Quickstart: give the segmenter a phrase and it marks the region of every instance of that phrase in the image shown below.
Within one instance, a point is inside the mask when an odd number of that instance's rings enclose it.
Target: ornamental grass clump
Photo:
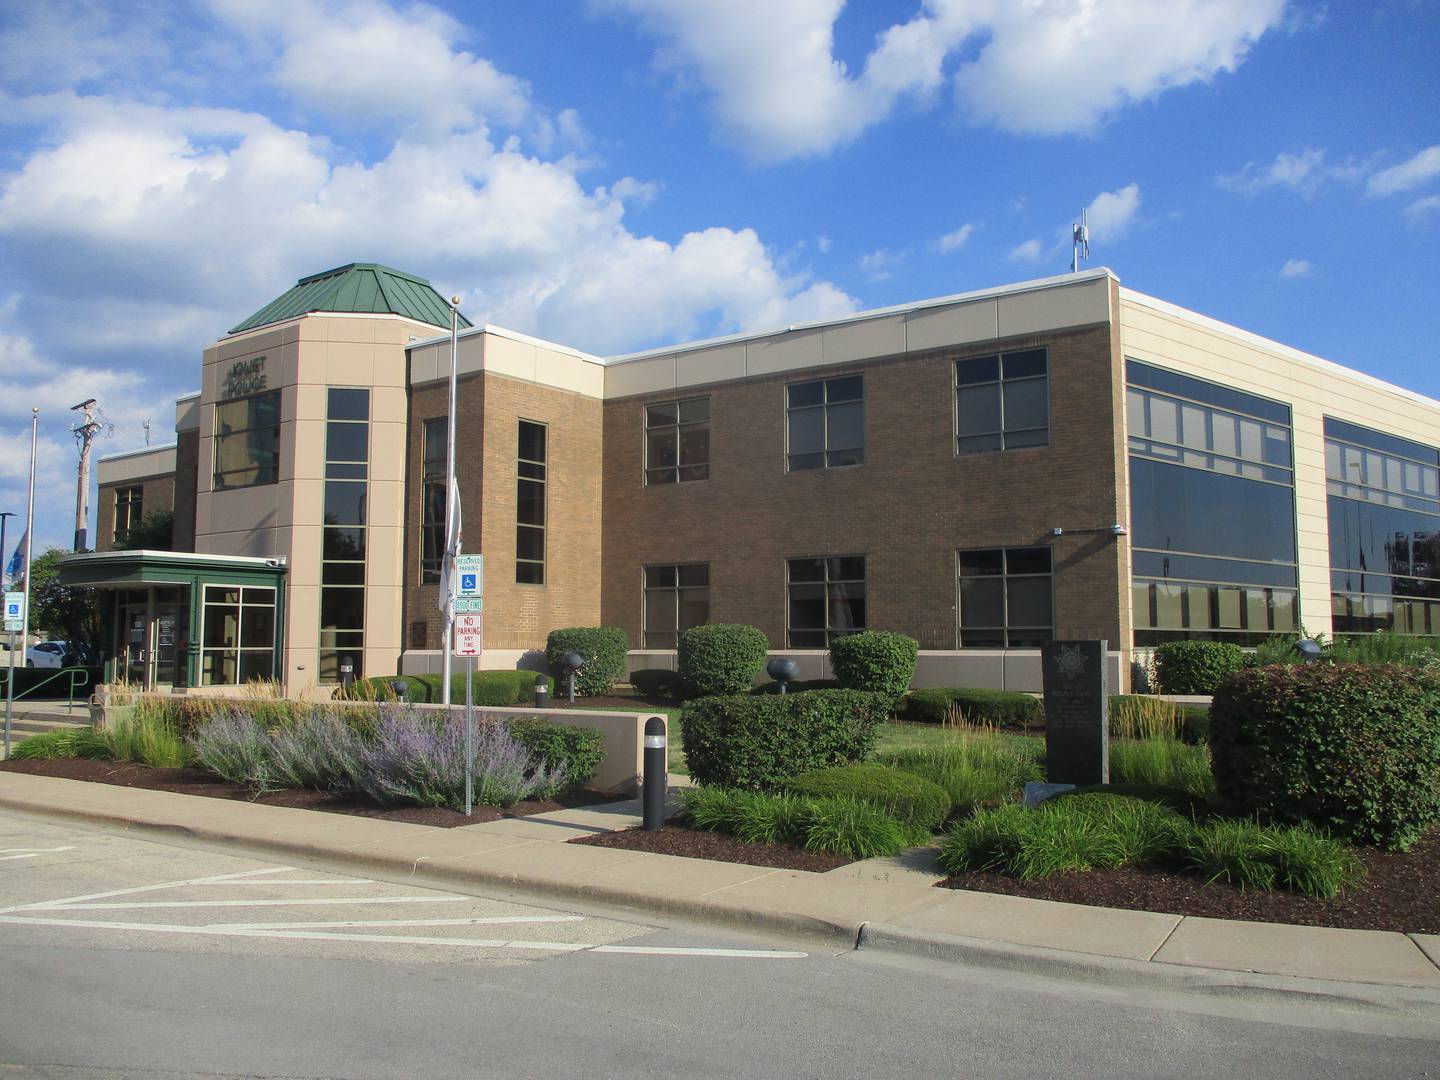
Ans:
[[[924,831],[903,824],[870,803],[844,798],[815,798],[785,794],[775,795],[752,791],[704,786],[687,789],[683,794],[686,823],[693,829],[725,833],[747,842],[783,842],[806,848],[861,859],[895,855],[912,844],[926,842]]]
[[[191,762],[192,756],[176,725],[163,710],[151,707],[143,700],[135,706],[132,715],[117,718],[100,732],[115,760],[139,762],[155,768],[182,768]]]
[[[14,760],[80,758],[95,760],[111,760],[113,756],[108,744],[100,732],[88,727],[55,730],[30,736],[14,744],[10,756]]]
[[[876,754],[874,763],[908,772],[937,784],[947,792],[957,813],[967,812],[977,806],[998,804],[1012,800],[1027,782],[1044,780],[1044,743],[1038,740],[1002,734],[984,727],[960,729],[955,743],[943,747],[896,750]]]
[[[1191,746],[1169,736],[1137,739],[1115,739],[1109,745],[1110,779],[1111,783],[1140,785],[1179,789],[1203,800],[1208,798],[1214,793],[1214,781],[1208,748],[1204,746]]]

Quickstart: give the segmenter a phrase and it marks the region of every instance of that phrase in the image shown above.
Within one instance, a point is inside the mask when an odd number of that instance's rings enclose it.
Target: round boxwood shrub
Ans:
[[[885,696],[845,690],[822,690],[782,695],[734,695],[691,699],[680,716],[682,741],[691,777],[698,783],[757,790],[777,790],[794,777],[816,769],[862,761],[872,749],[877,725],[889,716],[889,700]]]
[[[1394,665],[1312,665],[1254,668],[1235,675],[1217,690],[1211,710],[1210,741],[1217,792],[1232,810],[1281,822],[1313,824],[1355,841],[1402,849],[1440,818],[1440,674]]]
[[[1177,641],[1163,644],[1156,648],[1154,655],[1158,683],[1162,693],[1189,695],[1213,694],[1222,682],[1247,666],[1247,654],[1237,645],[1227,642],[1197,641]]]
[[[765,634],[755,627],[739,624],[708,624],[684,630],[678,637],[677,672],[690,694],[696,696],[739,694],[748,691],[765,661],[769,645]]]
[[[629,638],[623,629],[616,627],[574,627],[553,630],[548,634],[545,651],[547,662],[555,676],[555,687],[557,694],[566,692],[568,679],[559,657],[568,652],[576,652],[585,657],[586,663],[576,675],[576,693],[582,696],[600,696],[609,693],[625,674]]]
[[[918,656],[918,641],[903,634],[870,630],[835,638],[830,647],[831,666],[841,686],[848,689],[887,694],[894,702],[908,690]]]
[[[818,797],[850,797],[875,805],[898,820],[932,830],[938,828],[950,814],[952,801],[947,791],[938,785],[917,775],[880,765],[858,764],[811,771],[786,783],[786,790],[796,794]]]
[[[1044,724],[1044,708],[1042,699],[1029,694],[1013,691],[961,688],[930,688],[910,692],[905,701],[905,719],[920,723],[944,723],[954,714],[962,714],[968,724],[1027,728]]]
[[[629,680],[637,692],[647,697],[663,697],[678,696],[682,685],[680,678],[675,671],[659,668],[646,668],[632,671]]]

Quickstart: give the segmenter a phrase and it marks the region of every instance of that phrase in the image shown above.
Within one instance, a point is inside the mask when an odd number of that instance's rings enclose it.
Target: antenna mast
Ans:
[[[1090,256],[1089,247],[1089,233],[1086,221],[1086,211],[1082,209],[1080,223],[1072,225],[1072,243],[1073,247],[1071,273],[1078,272],[1080,258],[1088,260]]]

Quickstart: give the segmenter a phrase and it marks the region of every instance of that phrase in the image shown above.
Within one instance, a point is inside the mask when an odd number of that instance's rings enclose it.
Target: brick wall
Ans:
[[[601,402],[594,398],[487,372],[460,378],[457,414],[457,463],[464,522],[464,551],[485,554],[485,645],[488,650],[541,648],[550,628],[598,624],[600,613],[600,539],[602,428]],[[448,389],[442,381],[412,389],[407,436],[404,647],[439,649],[443,630],[436,584],[420,585],[424,420],[446,415]],[[547,425],[548,487],[547,494],[546,583],[540,586],[515,583],[516,502],[518,422],[521,418]],[[424,623],[423,647],[412,637],[416,622]]]
[[[642,433],[645,402],[674,399],[674,391],[605,402],[603,623],[624,626],[638,649],[642,627],[642,566],[675,562],[709,561],[712,621],[756,624],[778,649],[785,641],[785,560],[791,556],[866,555],[868,626],[911,633],[925,650],[957,648],[957,549],[1052,544],[1051,528],[1095,528],[1123,521],[1122,452],[1115,437],[1123,398],[1117,348],[1107,325],[966,347],[719,384],[680,393],[711,397],[711,480],[645,488]],[[1037,345],[1049,347],[1052,445],[1044,448],[955,456],[951,362],[957,358]],[[865,374],[865,464],[855,468],[785,472],[786,383],[856,372]],[[1122,541],[1102,533],[1055,540],[1055,627],[1059,636],[1103,637],[1116,644],[1129,641]]]
[[[97,509],[93,545],[95,551],[109,551],[115,549],[115,516],[118,490],[137,486],[142,488],[141,505],[141,517],[147,516],[158,511],[173,510],[175,506],[176,473],[166,473],[100,485],[98,490]]]

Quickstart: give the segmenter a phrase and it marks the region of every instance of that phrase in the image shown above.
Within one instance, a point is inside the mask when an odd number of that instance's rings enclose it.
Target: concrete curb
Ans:
[[[1365,984],[1187,966],[1058,950],[907,928],[869,921],[860,927],[856,948],[959,963],[968,966],[1109,987],[1206,994],[1219,998],[1281,1004],[1301,998],[1310,1001],[1320,999],[1362,1010],[1434,1013],[1440,1006],[1440,990],[1394,984]]]

